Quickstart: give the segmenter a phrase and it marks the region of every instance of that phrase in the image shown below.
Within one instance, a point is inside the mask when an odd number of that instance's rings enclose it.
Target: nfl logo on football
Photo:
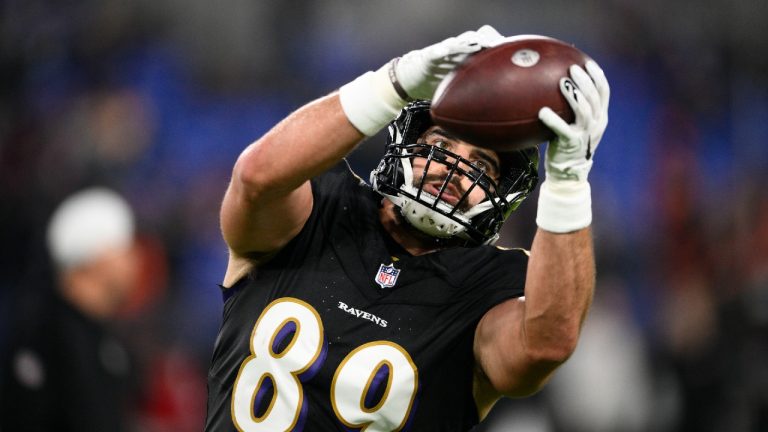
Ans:
[[[381,264],[375,278],[376,283],[378,284],[383,288],[390,288],[394,286],[401,270],[394,268],[393,263],[389,265]]]

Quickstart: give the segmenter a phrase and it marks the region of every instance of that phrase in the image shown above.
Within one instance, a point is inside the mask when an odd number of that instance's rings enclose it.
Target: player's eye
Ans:
[[[492,177],[496,177],[496,169],[494,165],[488,161],[484,159],[476,159],[471,161],[476,168],[478,170]]]
[[[489,177],[496,181],[498,180],[498,176],[499,174],[496,165],[489,161],[484,159],[476,159],[471,161],[476,170],[481,173],[485,173]]]
[[[449,144],[444,140],[440,139],[436,140],[431,144],[434,145],[436,147],[443,149],[447,149],[449,148]]]
[[[488,164],[485,161],[481,160],[475,160],[471,162],[475,165],[475,167],[479,170],[483,172],[487,172],[489,168]]]

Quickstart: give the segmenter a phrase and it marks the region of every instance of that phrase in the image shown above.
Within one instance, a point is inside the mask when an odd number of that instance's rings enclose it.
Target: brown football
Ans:
[[[583,66],[591,58],[572,45],[553,38],[535,35],[522,35],[508,38],[501,44],[481,51],[471,56],[444,79],[436,91],[431,108],[431,115],[434,122],[467,142],[498,151],[511,151],[533,146],[553,138],[553,134],[538,118],[538,111],[547,105],[569,123],[574,120],[574,114],[558,87],[560,79],[569,75],[568,68],[574,64]]]

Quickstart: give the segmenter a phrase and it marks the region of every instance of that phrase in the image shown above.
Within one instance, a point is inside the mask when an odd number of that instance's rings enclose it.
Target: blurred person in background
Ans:
[[[131,386],[132,362],[125,345],[110,331],[109,324],[123,306],[137,279],[138,263],[134,248],[134,215],[128,203],[114,191],[99,186],[79,191],[63,201],[53,214],[47,228],[47,246],[56,270],[55,286],[31,312],[19,307],[12,329],[9,349],[4,351],[0,397],[0,428],[4,431],[125,431],[127,408]]]
[[[430,122],[429,102],[440,80],[470,54],[505,40],[493,27],[485,26],[402,56],[294,112],[240,155],[222,205],[220,225],[231,255],[223,284],[224,316],[210,368],[207,431],[344,430],[349,427],[376,430],[458,431],[473,428],[501,396],[522,397],[536,392],[573,351],[594,290],[594,262],[591,233],[591,196],[587,177],[597,145],[607,124],[609,86],[601,69],[592,61],[583,69],[574,65],[559,87],[577,115],[571,126],[546,107],[539,118],[559,136],[549,145],[537,217],[538,229],[530,253],[520,249],[504,250],[492,246],[501,225],[537,184],[538,149],[499,153],[469,144]],[[390,123],[390,134],[386,155],[372,175],[370,187],[352,172],[343,158],[365,138],[375,134]]]

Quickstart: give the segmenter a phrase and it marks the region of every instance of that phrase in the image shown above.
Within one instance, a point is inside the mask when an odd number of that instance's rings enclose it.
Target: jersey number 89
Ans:
[[[298,299],[288,297],[275,300],[266,307],[254,326],[250,340],[251,354],[242,363],[233,388],[231,413],[234,424],[240,431],[289,431],[301,424],[308,408],[305,404],[301,379],[317,370],[324,359],[324,329],[319,314],[312,306]],[[418,384],[417,369],[409,354],[398,344],[388,341],[375,341],[363,345],[350,352],[341,362],[334,375],[330,393],[330,401],[337,418],[346,426],[372,432],[401,430],[410,413]],[[269,402],[265,401],[270,389],[272,393]],[[255,407],[264,406],[257,413]]]

